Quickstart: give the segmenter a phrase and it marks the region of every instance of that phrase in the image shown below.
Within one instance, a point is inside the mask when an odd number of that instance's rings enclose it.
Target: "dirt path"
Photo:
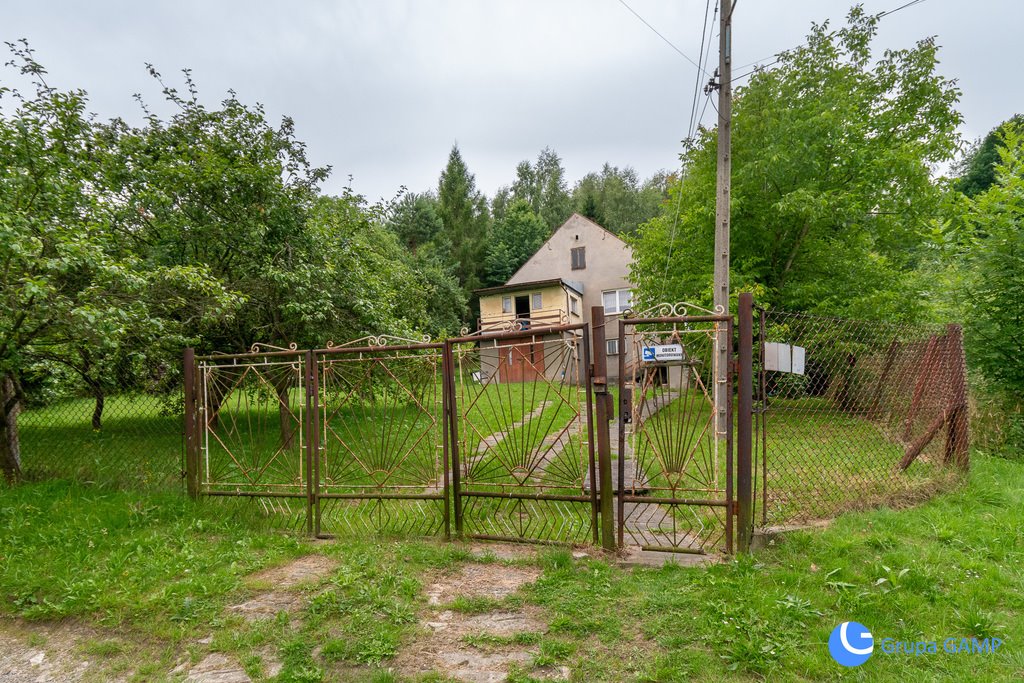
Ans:
[[[435,672],[456,680],[474,683],[494,683],[506,680],[512,666],[530,670],[537,652],[536,647],[520,644],[531,640],[522,636],[538,636],[548,629],[540,611],[531,607],[512,609],[502,608],[480,613],[465,613],[448,608],[456,598],[483,598],[501,600],[517,592],[520,588],[537,580],[542,572],[537,568],[492,563],[488,564],[474,563],[465,565],[456,572],[436,577],[426,588],[427,606],[421,615],[420,630],[413,642],[402,649],[394,663],[395,668],[404,676],[416,677]],[[557,672],[556,678],[566,678],[568,670]]]

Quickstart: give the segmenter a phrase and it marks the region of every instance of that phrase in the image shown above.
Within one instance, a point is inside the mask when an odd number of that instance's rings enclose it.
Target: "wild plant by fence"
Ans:
[[[760,369],[755,382],[756,446],[757,521],[763,526],[786,525],[831,517],[844,510],[923,498],[950,481],[967,466],[968,427],[965,361],[961,327],[870,322],[767,311],[754,323],[760,334]]]

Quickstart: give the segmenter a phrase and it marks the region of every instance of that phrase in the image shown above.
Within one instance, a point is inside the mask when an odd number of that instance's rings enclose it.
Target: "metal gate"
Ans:
[[[733,515],[749,521],[749,439],[750,315],[741,316],[740,365],[747,369],[740,382],[738,419],[739,461],[733,461],[732,362],[721,385],[714,383],[716,348],[734,349],[732,317],[720,314],[693,314],[677,305],[619,318],[617,338],[606,334],[603,309],[595,307],[595,365],[591,366],[590,325],[582,323],[527,327],[523,321],[437,343],[378,336],[317,350],[275,349],[257,345],[248,354],[197,356],[185,350],[186,475],[190,495],[252,498],[276,524],[318,534],[451,536],[510,541],[602,545],[609,549],[637,546],[650,550],[699,553],[733,549]],[[618,352],[619,422],[613,425],[606,352]],[[730,398],[725,418],[717,431],[713,407],[716,388]],[[739,549],[746,549],[745,522],[740,522]],[[738,496],[733,491],[734,467],[738,468]],[[677,355],[660,354],[670,345]],[[751,304],[741,296],[741,311]]]
[[[424,536],[449,534],[448,485],[448,437],[444,418],[443,345],[385,336],[373,336],[314,352],[313,392],[316,427],[312,435],[314,452],[315,510],[314,534],[320,535],[341,530],[361,534],[403,534]]]
[[[189,358],[186,352],[185,379],[186,424],[188,487],[193,495],[245,497],[255,499],[276,526],[311,529],[312,484],[310,454],[311,414],[307,392],[311,367],[310,352],[254,345],[250,353],[214,355]]]
[[[598,542],[597,491],[589,483],[595,479],[594,442],[591,409],[589,326],[585,324],[562,325],[528,329],[519,321],[500,333],[482,332],[448,340],[453,470],[453,500],[457,534],[465,537],[496,540],[575,543]]]
[[[698,309],[688,305],[665,305],[620,319],[618,342],[618,375],[622,415],[619,422],[615,488],[617,497],[616,524],[618,547],[633,545],[648,550],[688,553],[701,553],[723,549],[731,553],[733,545],[732,363],[726,369],[725,385],[716,387],[718,346],[732,350],[732,317]],[[726,414],[721,424],[716,424],[715,390],[725,392]]]

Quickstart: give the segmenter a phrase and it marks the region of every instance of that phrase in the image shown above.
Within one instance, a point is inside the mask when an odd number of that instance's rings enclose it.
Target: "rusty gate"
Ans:
[[[678,305],[617,319],[618,333],[607,337],[602,309],[595,309],[593,353],[589,323],[528,326],[520,322],[435,343],[379,336],[307,351],[256,346],[247,354],[185,356],[186,476],[190,495],[250,498],[281,526],[323,536],[336,534],[446,536],[544,543],[593,544],[695,553],[733,550],[734,516],[749,513],[749,476],[745,490],[742,442],[750,437],[750,404],[741,387],[736,425],[741,443],[739,490],[734,490],[732,361],[722,384],[714,382],[716,346],[734,350],[732,317],[683,309]],[[715,391],[725,392],[728,414],[717,427],[713,408]],[[617,387],[608,386],[607,351],[617,352]],[[610,397],[619,392],[618,422],[611,422]],[[677,355],[656,355],[671,346]],[[746,347],[749,385],[749,328]]]
[[[652,551],[702,553],[721,548],[731,551],[733,546],[734,472],[732,427],[733,423],[733,368],[730,362],[719,379],[719,347],[728,347],[727,357],[732,359],[733,317],[684,305],[665,305],[620,319],[618,334],[618,372],[621,414],[614,474],[616,497],[616,530],[618,546],[633,545]],[[717,392],[725,392],[725,414],[718,421],[715,408]]]
[[[531,329],[515,322],[505,331],[485,331],[448,340],[453,468],[453,501],[457,532],[460,536],[496,540],[583,543],[598,542],[598,504],[596,487],[589,486],[595,475],[594,445],[590,387],[589,328],[587,324],[559,325]]]

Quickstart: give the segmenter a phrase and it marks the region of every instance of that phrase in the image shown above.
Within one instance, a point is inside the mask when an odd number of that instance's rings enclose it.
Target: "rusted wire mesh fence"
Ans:
[[[179,363],[154,361],[150,358],[128,357],[72,365],[44,360],[33,364],[21,379],[24,398],[16,412],[16,446],[20,456],[23,477],[27,480],[62,478],[142,490],[165,489],[181,485],[183,465],[182,422],[182,395]]]
[[[755,316],[755,334],[759,332],[755,354],[756,467],[756,522],[768,527],[796,524],[832,517],[845,510],[921,499],[950,482],[967,466],[968,435],[964,353],[960,326],[916,325],[858,321],[765,310]]]

